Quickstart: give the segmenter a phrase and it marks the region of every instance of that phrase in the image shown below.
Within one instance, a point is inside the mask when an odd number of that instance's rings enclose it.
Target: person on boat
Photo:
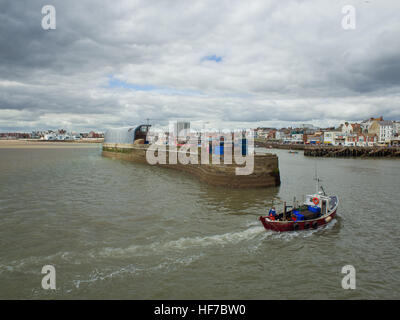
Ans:
[[[276,212],[275,207],[272,207],[269,211],[269,217],[271,220],[275,220],[276,216]]]

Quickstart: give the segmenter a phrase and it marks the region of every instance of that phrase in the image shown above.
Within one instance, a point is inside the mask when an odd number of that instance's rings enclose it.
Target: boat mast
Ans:
[[[316,180],[316,193],[320,192],[319,191],[319,179],[318,178],[314,179]]]
[[[283,220],[286,221],[286,213],[287,209],[286,202],[284,202],[284,207]]]
[[[314,180],[316,180],[316,192],[318,195],[320,187],[319,186],[319,182],[323,180],[320,180],[317,174],[317,168],[315,163],[315,176]]]

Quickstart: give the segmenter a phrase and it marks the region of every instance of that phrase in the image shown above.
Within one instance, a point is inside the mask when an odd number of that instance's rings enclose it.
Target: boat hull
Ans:
[[[295,221],[277,221],[269,220],[268,217],[260,216],[259,219],[265,228],[265,229],[279,232],[294,231],[316,229],[325,225],[331,222],[334,218],[336,214],[337,208],[335,208],[332,212],[316,219],[301,221],[293,222]]]

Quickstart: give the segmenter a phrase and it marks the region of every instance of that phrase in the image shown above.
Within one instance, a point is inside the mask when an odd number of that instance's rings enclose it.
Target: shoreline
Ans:
[[[0,139],[0,149],[50,149],[73,148],[98,148],[101,144],[101,142],[87,141],[55,141],[34,140],[28,139],[11,140],[7,139]]]

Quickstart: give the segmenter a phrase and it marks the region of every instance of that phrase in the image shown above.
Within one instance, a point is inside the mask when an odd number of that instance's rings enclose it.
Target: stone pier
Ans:
[[[220,156],[220,164],[212,164],[212,158],[209,154],[209,164],[202,164],[200,160],[200,151],[198,155],[199,159],[198,164],[190,164],[184,165],[179,163],[175,164],[169,164],[168,157],[169,152],[167,152],[167,164],[155,164],[158,166],[184,171],[194,175],[200,180],[211,185],[228,187],[233,188],[260,188],[275,187],[280,185],[280,178],[278,158],[275,154],[258,154],[254,155],[254,168],[253,173],[246,175],[235,175],[236,168],[245,166],[236,165],[233,158],[233,164],[223,164],[223,156]],[[122,159],[128,161],[139,163],[148,163],[146,157],[147,145],[121,144],[114,144],[104,143],[102,155],[106,157]]]

